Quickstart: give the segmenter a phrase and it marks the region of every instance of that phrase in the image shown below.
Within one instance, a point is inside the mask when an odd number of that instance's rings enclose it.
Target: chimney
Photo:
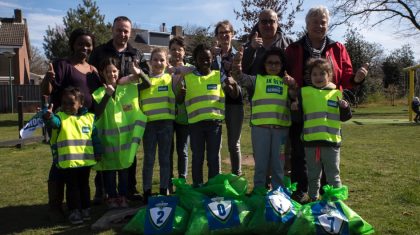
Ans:
[[[161,32],[166,32],[167,31],[166,28],[166,23],[162,23],[161,28]]]
[[[174,26],[173,25],[171,34],[174,36],[183,36],[183,33],[182,26]]]
[[[23,20],[22,13],[21,9],[16,9],[14,10],[15,20],[13,20],[17,23],[23,23]]]

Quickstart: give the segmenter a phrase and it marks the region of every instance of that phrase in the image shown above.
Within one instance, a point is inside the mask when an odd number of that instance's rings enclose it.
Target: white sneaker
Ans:
[[[84,223],[83,222],[82,216],[79,210],[77,209],[73,210],[72,210],[68,218],[70,223],[74,225],[80,224]]]

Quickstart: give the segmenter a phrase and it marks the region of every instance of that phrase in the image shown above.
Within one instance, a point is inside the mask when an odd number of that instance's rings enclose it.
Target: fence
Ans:
[[[23,96],[25,100],[39,100],[39,103],[23,103],[23,108],[22,106],[24,112],[34,112],[41,101],[40,89],[39,85],[12,85],[13,95],[13,112],[17,112],[17,103],[18,105],[17,98],[19,96]],[[10,90],[10,85],[0,85],[0,113],[10,113],[12,110]]]

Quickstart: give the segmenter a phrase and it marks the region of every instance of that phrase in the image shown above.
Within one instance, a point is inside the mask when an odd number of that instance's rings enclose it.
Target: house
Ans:
[[[138,49],[143,52],[146,60],[150,60],[150,54],[153,49],[159,47],[168,48],[170,39],[175,36],[183,36],[182,26],[173,26],[170,34],[167,30],[164,22],[161,26],[159,31],[152,31],[143,29],[139,29],[133,28],[130,36],[129,43],[134,47]]]
[[[22,11],[19,9],[14,9],[14,18],[4,18],[0,17],[0,84],[10,84],[10,76],[12,80],[12,84],[17,85],[30,84],[30,68],[29,64],[30,54],[30,47],[29,34],[26,19],[23,18]]]

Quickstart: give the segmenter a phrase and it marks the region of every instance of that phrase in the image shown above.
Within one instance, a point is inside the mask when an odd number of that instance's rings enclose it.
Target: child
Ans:
[[[143,111],[148,116],[148,121],[144,135],[144,158],[142,174],[143,174],[143,184],[144,198],[146,202],[148,198],[152,193],[152,186],[153,168],[155,160],[156,148],[158,146],[158,151],[160,171],[160,195],[168,195],[168,186],[170,175],[170,151],[173,133],[173,122],[175,118],[175,88],[170,74],[165,72],[168,64],[168,55],[166,50],[161,48],[156,48],[151,53],[151,58],[150,62],[151,70],[150,77],[151,87],[143,91],[140,95],[141,99],[140,103]]]
[[[193,59],[195,62],[196,70],[184,76],[185,86],[180,94],[181,100],[185,100],[186,107],[191,140],[192,158],[192,172],[193,186],[197,187],[203,184],[203,172],[204,152],[207,151],[208,178],[210,179],[220,173],[220,161],[219,152],[221,141],[222,127],[221,123],[224,119],[224,99],[225,95],[223,89],[234,97],[239,96],[237,84],[231,79],[226,79],[225,82],[221,82],[220,72],[210,69],[213,58],[210,47],[200,43],[193,51]]]
[[[117,85],[119,73],[117,66],[119,62],[116,58],[108,57],[103,60],[99,66],[99,70],[106,83],[104,86],[96,90],[92,95],[95,101],[95,110],[97,118],[95,123],[103,146],[105,146],[105,152],[101,160],[94,168],[101,172],[104,181],[105,191],[108,196],[107,203],[109,209],[128,207],[127,200],[128,168],[132,164],[143,134],[147,119],[139,107],[139,92],[149,87],[150,83],[146,75],[132,63],[133,74],[122,78],[119,80],[132,80],[136,82],[135,84]],[[116,182],[117,172],[118,174],[118,193]],[[141,84],[137,84],[141,78]]]
[[[341,128],[340,121],[346,121],[350,119],[352,115],[349,105],[345,100],[342,100],[342,94],[331,81],[333,77],[333,72],[331,64],[326,59],[313,59],[308,62],[307,68],[311,83],[311,86],[303,87],[297,98],[300,99],[292,104],[292,110],[299,110],[304,123],[303,136],[303,140],[305,148],[305,153],[308,170],[308,183],[309,189],[308,194],[312,201],[318,200],[320,187],[321,171],[323,169],[326,175],[327,183],[335,187],[341,187],[341,182],[339,174],[340,151],[341,139]]]
[[[420,101],[418,97],[414,97],[412,103],[412,107],[413,113],[414,111],[416,115],[414,119],[414,120],[417,124],[419,120],[420,122],[420,112],[419,108],[420,106]]]
[[[241,72],[242,50],[238,52],[234,59],[234,68],[233,75],[240,85],[252,92],[251,96],[251,134],[255,165],[254,172],[254,189],[258,187],[265,187],[266,183],[266,177],[271,170],[271,182],[273,189],[283,185],[284,170],[284,156],[281,156],[281,149],[284,148],[288,135],[288,128],[291,124],[289,104],[289,98],[294,94],[290,88],[295,86],[295,81],[290,77],[285,74],[285,57],[283,51],[278,48],[274,48],[267,51],[263,59],[259,73],[255,76],[248,75]]]
[[[84,97],[79,89],[71,86],[63,90],[61,98],[61,110],[54,115],[52,103],[43,117],[47,125],[53,129],[50,142],[53,155],[58,168],[61,168],[67,188],[67,202],[70,213],[69,220],[72,224],[81,224],[85,220],[90,220],[90,199],[89,176],[91,166],[95,165],[101,154],[100,144],[94,124],[94,114],[88,113],[87,109],[83,107]]]

